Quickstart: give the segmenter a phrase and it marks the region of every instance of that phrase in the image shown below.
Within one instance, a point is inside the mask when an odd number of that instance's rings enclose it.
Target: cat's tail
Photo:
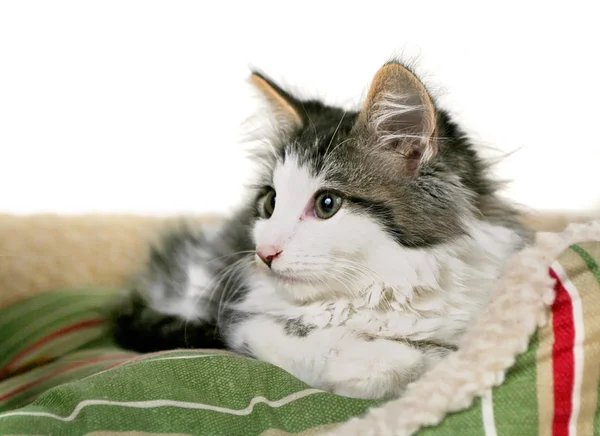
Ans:
[[[216,326],[212,323],[200,320],[188,321],[178,316],[161,313],[151,307],[139,293],[133,291],[117,304],[113,309],[111,315],[111,332],[114,339],[119,346],[129,350],[144,353],[187,348],[204,348],[221,349],[226,348]]]
[[[206,260],[213,256],[211,250],[213,246],[202,230],[184,223],[179,225],[168,228],[150,248],[144,267],[131,282],[128,293],[118,300],[111,310],[111,324],[113,337],[119,346],[138,352],[151,352],[183,348],[225,348],[217,324],[216,309],[211,301],[215,294],[210,286],[216,276],[212,268],[215,263]]]

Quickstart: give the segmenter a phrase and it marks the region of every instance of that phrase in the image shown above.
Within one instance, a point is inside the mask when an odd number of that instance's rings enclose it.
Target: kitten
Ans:
[[[472,144],[444,112],[437,108],[421,81],[406,67],[393,60],[377,71],[361,111],[350,112],[315,101],[301,101],[258,72],[250,79],[269,105],[277,130],[257,156],[263,169],[247,203],[213,235],[183,227],[166,236],[161,246],[152,249],[146,267],[114,319],[115,337],[122,346],[143,352],[184,347],[222,347],[277,365],[312,386],[346,396],[362,398],[389,398],[399,396],[407,385],[459,345],[461,335],[477,315],[509,256],[525,243],[527,235],[519,225],[517,210],[497,198],[496,187]]]

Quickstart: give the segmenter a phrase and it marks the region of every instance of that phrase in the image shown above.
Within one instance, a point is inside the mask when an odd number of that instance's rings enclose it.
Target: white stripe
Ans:
[[[115,367],[104,370],[93,374],[85,378],[86,379],[92,378],[104,373],[133,364],[137,364],[146,362],[161,361],[169,360],[188,359],[193,359],[220,356],[239,357],[235,355],[215,353],[216,354],[204,354],[188,355],[178,356],[164,357],[154,358],[153,356],[149,357],[145,357],[140,359],[140,356],[132,356],[130,360],[126,361],[119,365]],[[169,351],[172,352],[182,352],[181,350]],[[162,355],[163,353],[159,354]]]
[[[481,407],[482,409],[482,418],[485,436],[497,436],[494,413],[493,404],[493,398],[491,388],[482,397]]]
[[[581,299],[576,287],[570,280],[568,276],[558,261],[556,261],[552,264],[552,268],[556,274],[562,285],[571,297],[573,312],[573,318],[575,334],[574,347],[573,351],[574,357],[574,383],[572,397],[572,410],[569,422],[569,436],[577,436],[577,423],[581,406],[581,393],[584,364],[584,349],[583,345],[584,337],[584,325]]]
[[[141,360],[138,362],[149,362],[169,360],[192,359],[207,357],[215,357],[220,356],[229,357],[242,358],[249,359],[245,356],[228,354],[214,353],[216,354],[207,354],[187,356],[176,356],[168,357],[154,358],[150,358],[145,360]]]
[[[239,416],[245,416],[251,414],[255,405],[260,403],[265,404],[273,408],[277,408],[289,404],[294,401],[317,393],[323,393],[323,391],[315,389],[307,389],[274,401],[270,401],[261,396],[254,397],[246,408],[242,409],[232,409],[199,403],[185,402],[170,400],[161,400],[139,401],[125,402],[105,400],[85,400],[79,403],[70,415],[66,416],[61,416],[46,412],[41,412],[17,411],[0,414],[0,419],[17,416],[45,417],[64,422],[70,422],[75,420],[80,412],[86,407],[91,406],[116,406],[141,409],[149,409],[161,407],[176,407],[185,409],[202,410],[207,410],[227,414]]]

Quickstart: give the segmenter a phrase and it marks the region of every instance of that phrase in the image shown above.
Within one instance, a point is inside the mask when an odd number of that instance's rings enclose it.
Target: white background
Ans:
[[[0,2],[0,212],[21,213],[50,212],[66,213],[121,212],[157,214],[228,211],[237,202],[251,169],[239,140],[239,125],[256,110],[257,101],[246,80],[251,64],[305,96],[319,96],[329,103],[356,106],[377,68],[395,53],[416,62],[416,69],[437,92],[441,105],[452,112],[492,157],[515,151],[496,166],[498,176],[514,181],[505,194],[534,209],[583,211],[600,208],[598,109],[600,98],[599,32],[597,2],[542,2],[378,1],[222,2],[180,1],[4,1]]]

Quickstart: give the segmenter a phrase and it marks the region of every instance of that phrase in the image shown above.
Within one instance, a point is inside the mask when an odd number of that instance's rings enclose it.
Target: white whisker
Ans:
[[[330,141],[324,154],[325,158],[327,158],[327,156],[329,149],[334,141],[335,137],[339,130],[346,114],[348,112],[344,111],[335,129]]]

